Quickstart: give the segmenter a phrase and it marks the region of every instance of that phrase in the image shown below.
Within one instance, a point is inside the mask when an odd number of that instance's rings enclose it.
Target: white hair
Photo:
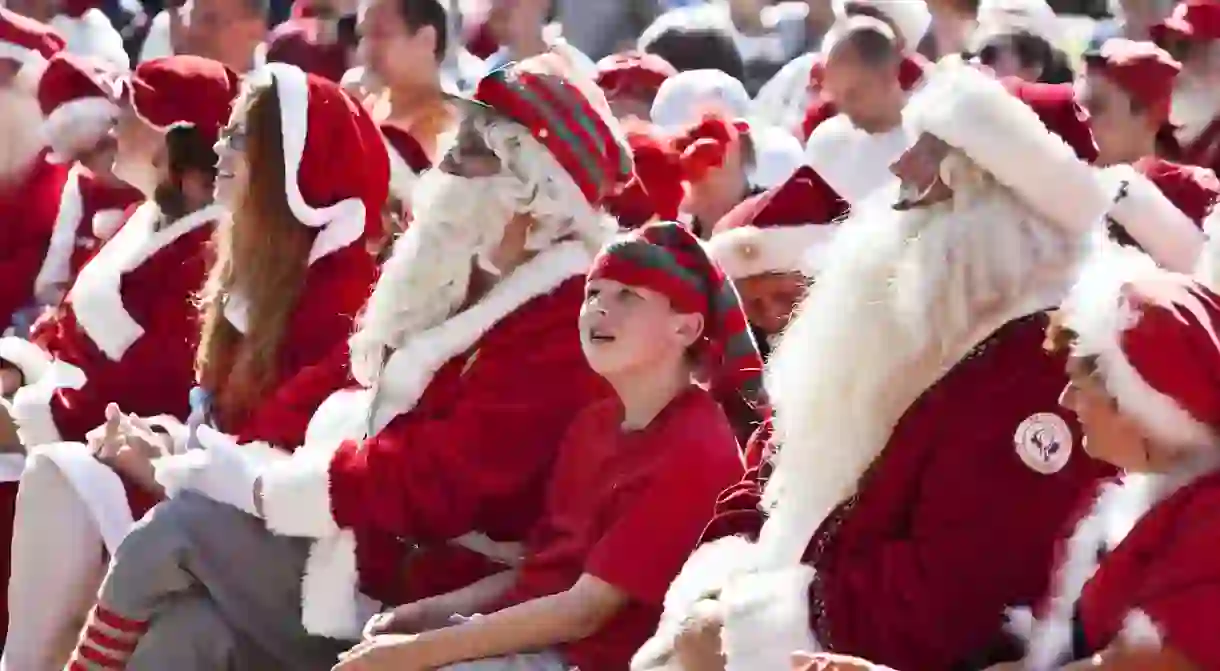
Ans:
[[[594,253],[618,230],[614,219],[591,204],[555,157],[521,125],[488,115],[476,115],[470,120],[473,127],[501,162],[500,173],[489,177],[464,178],[433,169],[419,177],[412,198],[414,218],[394,246],[350,342],[353,376],[364,385],[375,383],[389,351],[397,349],[413,335],[444,322],[466,301],[472,261],[497,274],[487,258],[500,243],[506,225],[518,214],[531,215],[535,219],[525,242],[527,250],[540,251],[563,239],[575,238],[584,241]]]
[[[968,350],[979,328],[1051,285],[1066,287],[1070,273],[1085,250],[1085,240],[1068,239],[960,153],[951,153],[941,168],[954,193],[950,200],[907,211],[893,211],[894,192],[886,188],[858,207],[831,244],[827,262],[784,334],[766,369],[766,385],[775,410],[776,465],[763,497],[772,517],[762,537],[767,556],[787,564],[799,560],[813,532],[833,509],[855,493],[858,481],[887,444],[894,426],[914,401]]]
[[[33,95],[17,88],[0,88],[0,182],[10,182],[22,176],[23,171],[28,169],[45,145],[41,133],[37,132],[43,118],[37,98]]]

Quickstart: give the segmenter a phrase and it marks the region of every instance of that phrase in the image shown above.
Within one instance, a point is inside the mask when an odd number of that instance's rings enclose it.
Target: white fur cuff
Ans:
[[[781,671],[791,668],[791,654],[798,651],[818,652],[820,648],[810,629],[809,588],[816,571],[810,566],[802,565],[793,568],[738,576],[722,591],[721,600],[726,608],[722,640],[727,660],[726,671]]]
[[[339,534],[340,529],[332,516],[329,475],[330,453],[304,450],[297,453],[290,459],[273,464],[262,475],[263,514],[268,528],[279,535],[314,538],[325,538]]]
[[[345,530],[333,536],[316,541],[311,547],[302,580],[302,625],[310,634],[343,640],[358,639],[365,622],[380,609],[380,605],[373,602],[359,592],[359,577],[356,558],[356,540],[353,533]]]

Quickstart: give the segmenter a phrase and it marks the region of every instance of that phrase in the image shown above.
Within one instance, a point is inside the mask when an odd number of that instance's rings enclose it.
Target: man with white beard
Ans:
[[[768,365],[767,389],[774,401],[775,459],[725,495],[704,539],[670,589],[658,633],[637,655],[632,669],[763,671],[790,668],[789,655],[798,650],[843,652],[902,669],[977,668],[1001,641],[1004,607],[1040,598],[1061,524],[1086,489],[1105,472],[1081,451],[1076,421],[1057,404],[1066,380],[1062,362],[1041,350],[1047,311],[1064,296],[1075,263],[1120,189],[1111,189],[1001,83],[960,62],[942,62],[908,105],[906,121],[918,140],[893,166],[904,186],[902,202],[869,203],[844,224],[826,254],[827,261]]]
[[[47,161],[40,129],[43,117],[36,95],[38,81],[49,59],[64,48],[63,40],[48,26],[0,7],[0,335],[11,326],[21,310],[33,306],[35,282],[51,240],[62,190],[67,177],[67,168]]]
[[[453,144],[437,169],[420,176],[413,198],[414,218],[388,260],[351,341],[350,372],[366,388],[336,392],[314,413],[304,442],[291,458],[255,463],[221,434],[201,426],[196,435],[203,449],[157,464],[157,477],[175,497],[162,503],[127,535],[115,553],[89,622],[110,645],[146,659],[148,650],[177,650],[185,638],[202,635],[183,596],[222,616],[218,630],[205,633],[253,668],[330,669],[345,646],[332,639],[356,639],[379,602],[395,604],[458,589],[520,561],[520,541],[541,510],[545,479],[567,425],[577,412],[610,392],[582,354],[577,317],[584,298],[584,278],[595,253],[616,229],[599,203],[632,175],[630,154],[599,90],[556,54],[549,53],[491,73],[480,82]],[[191,650],[177,655],[185,668],[208,668]]]
[[[1162,132],[1160,152],[1170,160],[1220,171],[1220,0],[1181,0],[1169,17],[1151,28],[1152,38],[1181,62],[1182,68],[1175,83],[1168,127]]]

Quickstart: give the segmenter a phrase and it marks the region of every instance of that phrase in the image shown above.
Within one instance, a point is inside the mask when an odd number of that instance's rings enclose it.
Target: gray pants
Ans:
[[[134,671],[190,671],[291,669],[295,671],[329,670],[339,653],[353,644],[312,636],[303,629],[300,617],[300,585],[310,541],[273,535],[259,520],[236,509],[189,492],[160,504],[132,529],[116,552],[99,595],[99,608],[129,619],[150,623],[126,667]]]
[[[440,671],[567,671],[569,667],[558,653],[549,650],[538,653],[520,654],[458,663],[441,667]]]

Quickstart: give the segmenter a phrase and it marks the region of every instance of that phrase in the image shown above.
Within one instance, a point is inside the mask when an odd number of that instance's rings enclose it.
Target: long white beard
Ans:
[[[473,262],[482,258],[500,242],[506,225],[521,208],[525,195],[520,182],[510,177],[463,178],[432,169],[421,176],[412,195],[414,219],[395,244],[391,255],[383,265],[380,276],[350,343],[353,376],[362,384],[371,385],[377,380],[388,352],[397,349],[411,336],[441,323],[453,314],[466,301]]]
[[[0,90],[0,186],[10,185],[20,180],[44,146],[42,139],[40,126],[43,119],[37,99],[33,96],[18,90],[7,88]]]
[[[1198,138],[1212,121],[1220,114],[1220,81],[1214,78],[1185,75],[1180,75],[1176,84],[1172,98],[1170,118],[1171,123],[1178,127],[1176,135],[1181,142],[1188,143]]]
[[[962,356],[985,319],[1025,299],[1049,268],[1063,272],[1076,261],[1083,245],[1063,238],[1051,227],[1035,220],[1005,189],[992,185],[973,190],[961,188],[951,201],[904,212],[891,210],[894,194],[888,189],[868,200],[842,228],[829,253],[830,263],[821,271],[767,365],[766,385],[775,410],[774,429],[779,450],[764,499],[772,515],[760,540],[765,560],[782,566],[798,562],[815,530],[836,506],[854,494],[861,477],[886,446],[894,426],[919,395]]]

